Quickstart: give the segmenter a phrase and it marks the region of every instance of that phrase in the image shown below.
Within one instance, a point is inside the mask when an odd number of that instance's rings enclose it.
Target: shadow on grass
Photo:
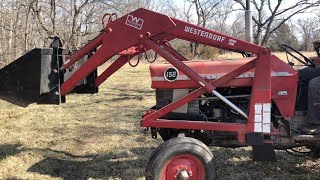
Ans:
[[[111,178],[132,179],[136,179],[144,175],[144,171],[146,162],[148,157],[145,156],[146,153],[150,153],[152,149],[146,148],[134,148],[130,150],[130,153],[122,152],[124,153],[113,153],[94,155],[88,158],[90,156],[76,156],[69,153],[61,152],[54,152],[57,153],[61,153],[62,157],[51,156],[47,157],[41,161],[35,164],[27,170],[29,172],[33,172],[54,177],[62,178],[66,180],[72,180],[77,179],[79,180],[91,178],[106,179]]]
[[[25,95],[16,93],[16,94],[0,91],[0,99],[12,104],[22,107],[26,107],[30,105],[31,104],[36,102],[36,100],[30,97],[28,97]]]
[[[90,156],[76,156],[63,152],[54,152],[65,156],[63,157],[50,156],[30,167],[27,171],[62,178],[67,180],[76,179],[86,179],[90,178],[105,179],[111,178],[132,179],[136,179],[144,175],[144,170],[150,154],[153,150],[149,148],[131,148],[129,153],[125,152],[119,153],[115,152]],[[319,168],[308,165],[306,165],[314,160],[310,158],[294,157],[283,151],[277,151],[278,162],[255,162],[250,159],[251,155],[249,150],[245,150],[240,148],[233,149],[218,148],[212,151],[216,156],[215,162],[218,167],[217,169],[218,179],[319,179]]]
[[[3,144],[1,145],[0,146],[0,161],[7,158],[7,157],[16,155],[17,154],[21,152],[21,149],[20,151],[21,144]]]
[[[260,162],[252,160],[251,150],[246,150],[243,148],[230,149],[224,148],[215,148],[212,153],[216,157],[215,162],[218,168],[217,169],[218,179],[230,179],[234,180],[243,179],[305,179],[320,179],[319,161],[320,160],[309,157],[299,157],[293,156],[284,151],[276,151],[278,162]]]
[[[91,178],[104,179],[112,178],[129,179],[135,179],[144,176],[145,167],[150,153],[152,152],[152,148],[131,148],[129,152],[123,152],[119,153],[115,152],[103,154],[91,155],[74,155],[68,152],[61,151],[50,149],[24,148],[19,144],[4,144],[0,146],[0,161],[20,153],[23,152],[37,152],[43,155],[45,158],[39,162],[30,167],[27,171],[60,178],[67,180],[73,180],[77,179],[79,180]]]
[[[91,178],[104,179],[112,178],[131,179],[136,179],[143,176],[148,159],[153,149],[149,148],[132,148],[127,152],[113,152],[104,154],[90,155],[73,155],[72,153],[50,149],[22,148],[20,144],[4,144],[0,146],[0,160],[13,156],[23,151],[32,151],[41,153],[45,158],[30,167],[27,171],[64,179],[68,180],[79,179],[79,180]],[[214,148],[212,152],[216,158],[215,161],[217,168],[218,179],[319,179],[320,175],[319,164],[319,159],[313,159],[309,157],[298,157],[292,156],[283,151],[276,151],[278,162],[256,162],[251,160],[251,151],[243,148],[230,149],[224,148]]]

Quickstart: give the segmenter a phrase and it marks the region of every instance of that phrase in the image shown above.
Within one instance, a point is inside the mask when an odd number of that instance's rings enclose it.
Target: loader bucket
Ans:
[[[68,76],[70,76],[75,72],[76,68],[72,70],[58,71],[66,55],[70,52],[60,48],[37,48],[32,50],[3,68],[0,71],[0,98],[14,104],[21,106],[26,106],[32,103],[36,102],[40,104],[59,104],[65,102],[65,97],[60,95],[60,86]],[[87,78],[78,84],[76,89],[72,92],[76,92],[84,89],[88,92],[93,93],[97,92],[97,88],[92,85],[92,82],[88,82]],[[87,57],[84,57],[82,61],[78,62],[75,66],[79,66],[86,61]],[[95,79],[97,73],[95,71],[89,78],[91,81]],[[65,78],[65,73],[67,77]]]

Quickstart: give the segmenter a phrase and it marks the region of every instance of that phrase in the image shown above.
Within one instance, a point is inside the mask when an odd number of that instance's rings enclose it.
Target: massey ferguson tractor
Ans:
[[[59,104],[65,102],[65,97],[69,92],[92,93],[98,92],[98,87],[115,72],[127,63],[135,67],[133,58],[152,50],[166,60],[168,64],[154,64],[150,66],[151,86],[155,90],[156,100],[155,106],[145,111],[142,116],[141,126],[150,130],[153,139],[160,135],[164,142],[155,150],[151,156],[146,169],[146,178],[152,180],[175,180],[211,180],[216,179],[216,165],[211,151],[207,146],[237,147],[252,146],[253,159],[260,161],[276,161],[274,149],[291,150],[297,151],[297,147],[304,147],[314,154],[320,152],[320,136],[312,134],[306,134],[299,130],[307,124],[306,105],[308,85],[299,77],[299,72],[292,67],[293,63],[287,64],[271,53],[269,49],[173,18],[141,8],[119,18],[112,14],[106,14],[103,19],[104,28],[99,35],[79,50],[73,53],[58,46],[51,48],[34,49],[17,60],[0,70],[0,91],[9,95],[25,99],[29,103]],[[243,54],[244,58],[236,60],[202,61],[189,61],[170,46],[170,41],[176,39],[184,40]],[[300,53],[286,44],[282,46],[292,56],[310,68],[314,67],[314,61],[307,57],[300,58],[292,53]],[[117,59],[103,72],[97,75],[97,68],[113,57]]]

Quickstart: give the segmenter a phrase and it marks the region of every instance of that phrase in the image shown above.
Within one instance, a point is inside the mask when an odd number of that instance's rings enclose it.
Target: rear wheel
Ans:
[[[212,180],[216,179],[216,170],[214,166],[213,157],[212,153],[206,145],[196,139],[184,137],[177,137],[164,142],[155,150],[151,156],[147,166],[146,173],[146,180],[172,180],[176,179],[181,180],[187,179],[192,180]]]

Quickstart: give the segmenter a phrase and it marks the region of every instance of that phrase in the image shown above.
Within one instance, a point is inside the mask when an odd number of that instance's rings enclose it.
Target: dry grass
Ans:
[[[135,68],[125,67],[113,76],[102,85],[98,94],[90,95],[79,95],[73,94],[67,96],[67,103],[59,106],[49,105],[39,105],[33,104],[25,108],[18,107],[0,99],[0,179],[143,179],[144,170],[150,153],[160,144],[161,140],[154,140],[149,136],[140,132],[139,120],[143,111],[154,105],[155,101],[154,92],[150,87],[150,79],[147,65],[143,64]],[[320,177],[320,161],[316,159],[293,157],[282,151],[277,151],[279,161],[275,163],[263,163],[250,160],[250,148],[244,148],[230,149],[213,147],[212,151],[219,163],[218,173],[219,179],[316,179]]]

